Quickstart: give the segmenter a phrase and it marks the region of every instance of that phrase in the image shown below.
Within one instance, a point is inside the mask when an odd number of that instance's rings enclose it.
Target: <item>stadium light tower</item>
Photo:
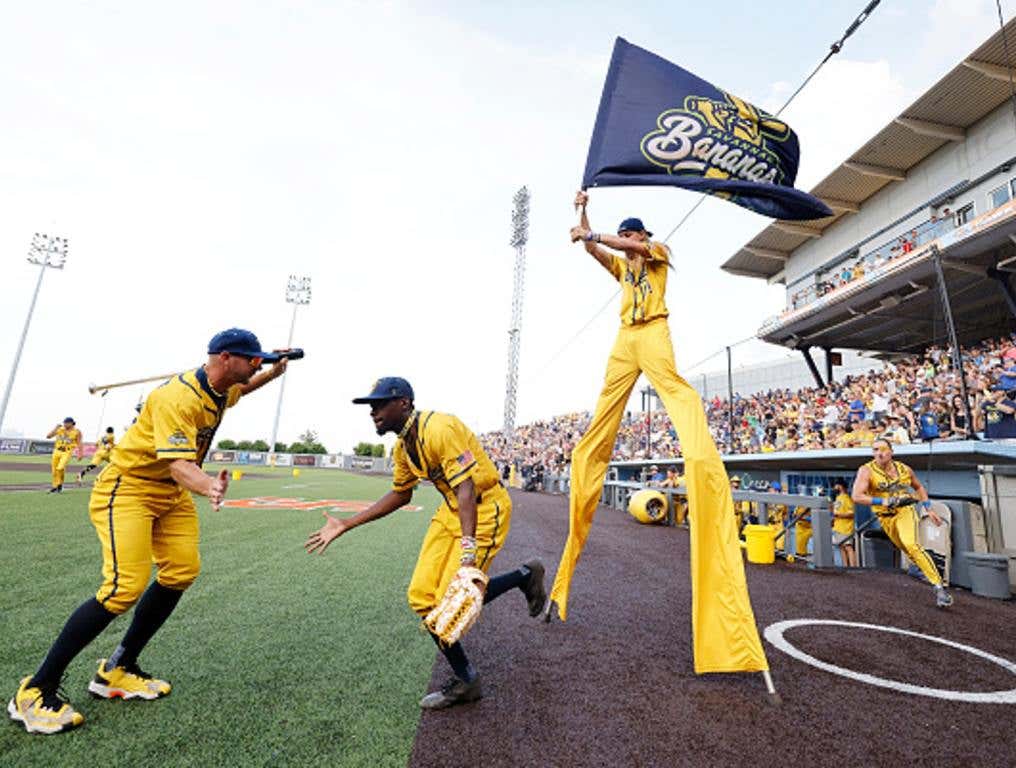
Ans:
[[[516,413],[518,382],[520,336],[524,295],[525,249],[528,239],[530,200],[528,189],[524,186],[516,192],[513,198],[512,229],[510,244],[516,250],[511,324],[508,331],[509,345],[504,412],[504,436],[509,437],[513,432]]]
[[[63,269],[68,253],[68,242],[66,238],[34,233],[27,259],[30,263],[41,266],[25,322],[0,408],[0,435],[2,435],[3,422],[21,356],[46,268]]]
[[[309,305],[311,297],[311,277],[298,277],[294,275],[289,275],[286,292],[286,302],[294,305],[290,329],[286,348],[292,347],[297,309],[300,305]],[[284,373],[280,383],[277,407],[269,447],[269,453],[274,456],[277,435],[281,412],[286,377]]]

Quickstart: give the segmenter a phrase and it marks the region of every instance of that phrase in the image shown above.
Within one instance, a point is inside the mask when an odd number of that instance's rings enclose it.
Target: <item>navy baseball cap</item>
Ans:
[[[231,328],[220,332],[213,336],[208,345],[208,354],[215,354],[225,352],[250,358],[257,357],[261,358],[266,362],[274,362],[280,359],[280,355],[262,350],[258,339],[255,334],[248,330],[237,328]]]
[[[776,490],[778,491],[782,489],[781,484],[780,482],[776,481],[775,481],[770,484],[771,489]]]
[[[374,382],[371,392],[365,396],[352,399],[353,404],[365,404],[398,398],[405,398],[414,401],[414,392],[408,381],[400,377],[383,377]]]
[[[633,232],[644,231],[651,237],[652,233],[647,230],[641,219],[635,217],[631,217],[623,220],[617,229],[619,234],[624,231],[631,231]]]
[[[69,423],[74,424],[76,423],[74,419],[72,417],[68,416],[63,421],[63,423]]]

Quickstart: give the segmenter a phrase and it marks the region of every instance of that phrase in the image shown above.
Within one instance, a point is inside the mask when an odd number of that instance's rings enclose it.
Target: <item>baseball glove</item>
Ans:
[[[899,509],[920,503],[919,499],[909,496],[902,496],[898,497],[891,497],[886,500],[887,501],[886,506],[890,509]]]
[[[477,621],[483,604],[484,590],[488,582],[488,576],[482,571],[473,567],[462,567],[457,571],[441,601],[431,610],[423,620],[424,626],[446,647],[458,641]]]

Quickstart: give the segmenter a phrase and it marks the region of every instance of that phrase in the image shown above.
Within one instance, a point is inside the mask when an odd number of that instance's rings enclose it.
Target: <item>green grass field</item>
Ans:
[[[174,682],[172,695],[154,702],[93,700],[85,689],[98,661],[117,645],[131,614],[120,618],[73,662],[63,683],[67,694],[87,720],[81,729],[53,736],[30,735],[12,721],[0,729],[0,764],[21,766],[170,765],[176,766],[275,765],[403,766],[408,758],[419,714],[417,703],[429,680],[435,649],[406,605],[405,591],[426,526],[440,499],[430,486],[418,489],[413,501],[422,511],[403,510],[342,537],[322,556],[306,556],[301,544],[323,519],[319,510],[273,509],[224,509],[214,513],[199,499],[202,535],[202,574],[140,658],[145,670]],[[0,563],[0,619],[4,640],[0,661],[0,692],[7,701],[21,677],[34,671],[71,611],[98,588],[101,563],[99,546],[87,514],[88,489],[69,486],[63,495],[28,492],[0,492],[0,538],[5,556]],[[388,479],[304,468],[296,479],[283,469],[251,468],[264,479],[245,478],[231,485],[229,498],[269,496],[372,501],[388,489]],[[48,481],[48,474],[18,472],[0,472],[0,484]]]

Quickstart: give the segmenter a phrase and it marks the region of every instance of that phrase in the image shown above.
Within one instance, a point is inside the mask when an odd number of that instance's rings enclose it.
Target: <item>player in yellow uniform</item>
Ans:
[[[62,492],[65,471],[71,457],[75,452],[77,460],[82,458],[82,439],[81,432],[77,429],[73,418],[67,417],[49,432],[45,437],[56,439],[51,459],[52,484],[49,493],[56,493]]]
[[[138,419],[114,449],[109,466],[101,472],[91,492],[89,511],[103,552],[103,582],[96,594],[75,609],[35,675],[24,678],[8,708],[9,716],[33,733],[55,733],[81,725],[84,717],[56,692],[66,666],[116,618],[137,603],[133,618],[120,644],[107,659],[102,659],[88,690],[97,697],[151,700],[168,694],[170,683],[152,677],[138,667],[138,655],[175,608],[185,589],[196,579],[199,570],[198,519],[191,492],[207,496],[215,510],[222,503],[229,481],[225,470],[211,477],[200,468],[225,411],[244,396],[285,372],[287,359],[263,351],[252,332],[233,328],[215,335],[209,343],[207,364],[171,378],[150,394]],[[269,371],[256,373],[264,361],[275,362]],[[148,585],[153,561],[157,570],[156,580]]]
[[[740,532],[744,525],[750,521],[751,513],[751,503],[748,501],[734,501],[734,512],[738,530]],[[730,485],[732,493],[741,489],[741,480],[739,476],[734,475],[730,477]]]
[[[100,465],[110,460],[113,448],[115,447],[114,427],[108,427],[105,432],[97,442],[95,452],[90,459],[88,465],[79,473],[78,480],[79,485],[82,483],[86,474]]]
[[[846,490],[845,484],[837,481],[834,485],[835,496],[833,503],[833,523],[832,527],[834,544],[839,547],[844,567],[858,567],[857,555],[853,543],[853,538],[855,523],[855,515],[854,504]]]
[[[793,516],[798,518],[794,528],[795,555],[802,556],[807,555],[808,549],[808,544],[812,536],[813,531],[809,508],[803,506],[799,506],[794,509]]]
[[[910,560],[918,566],[935,590],[937,607],[949,607],[954,601],[944,588],[942,579],[929,555],[918,543],[918,518],[911,492],[915,492],[919,505],[937,527],[942,521],[931,507],[926,490],[914,472],[905,464],[894,460],[892,444],[884,438],[877,438],[872,445],[874,459],[859,468],[853,487],[851,496],[855,503],[869,505],[878,518],[883,530],[896,547],[904,551]]]
[[[430,480],[443,499],[429,526],[407,591],[410,608],[423,618],[441,600],[459,568],[469,566],[488,572],[510,529],[512,505],[507,490],[501,485],[499,475],[474,434],[454,415],[414,410],[414,393],[407,380],[397,377],[385,377],[376,381],[369,395],[352,400],[356,404],[369,404],[378,435],[392,432],[398,434],[393,453],[394,464],[392,489],[364,511],[343,520],[324,512],[327,522],[304,542],[307,553],[324,552],[331,542],[350,529],[388,515],[407,504],[420,480]],[[423,709],[438,709],[477,700],[482,696],[480,677],[468,659],[459,641],[447,647],[438,646],[455,674],[440,690],[425,695],[419,703]],[[489,579],[484,596],[484,604],[517,587],[525,595],[530,616],[537,617],[545,605],[544,567],[539,560],[532,560],[512,571]]]
[[[676,371],[665,296],[671,255],[666,245],[655,240],[639,218],[627,218],[620,223],[616,235],[593,233],[587,215],[588,194],[579,191],[573,203],[581,210],[580,225],[570,230],[571,242],[583,241],[586,251],[621,285],[621,325],[608,361],[604,382],[591,422],[571,454],[569,533],[555,577],[551,599],[556,602],[560,618],[565,621],[571,580],[590,530],[624,410],[637,379],[644,373],[658,394],[677,433],[683,459],[691,525],[692,593],[692,629],[696,672],[768,670],[749,600],[727,474],[709,429],[700,396]]]
[[[783,525],[788,513],[788,505],[780,503],[769,503],[767,506],[767,518],[765,522],[772,528],[778,536],[782,536],[783,532]],[[770,484],[769,490],[771,493],[778,494],[782,493],[782,487],[780,482],[775,481]]]

